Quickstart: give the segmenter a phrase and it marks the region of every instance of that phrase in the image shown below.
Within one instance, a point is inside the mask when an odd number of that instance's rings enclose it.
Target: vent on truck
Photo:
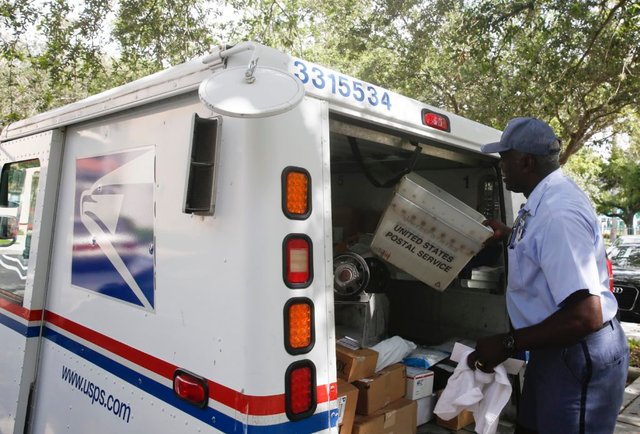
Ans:
[[[190,152],[190,160],[188,172],[188,182],[186,190],[184,209],[185,213],[201,215],[213,215],[215,203],[215,174],[220,135],[220,118],[207,119],[194,114]]]

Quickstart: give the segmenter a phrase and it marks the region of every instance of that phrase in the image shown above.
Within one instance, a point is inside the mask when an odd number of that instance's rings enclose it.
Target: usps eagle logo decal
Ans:
[[[123,152],[76,159],[76,181],[74,215],[72,266],[72,284],[118,300],[142,307],[148,310],[154,310],[154,231],[153,227],[154,211],[155,150],[152,146]]]

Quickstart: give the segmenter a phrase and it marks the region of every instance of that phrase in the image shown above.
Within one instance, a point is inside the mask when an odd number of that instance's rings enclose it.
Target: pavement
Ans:
[[[625,395],[621,411],[617,419],[616,428],[615,426],[614,434],[636,434],[640,432],[640,376],[625,388]]]
[[[631,433],[636,434],[640,432],[640,369],[636,368],[630,368],[629,373],[629,378],[636,378],[627,386],[621,411],[618,417],[614,434],[622,434]],[[628,338],[640,341],[640,324],[621,322],[623,329]]]
[[[640,324],[633,323],[627,322],[621,322],[622,327],[624,331],[628,338],[633,339],[640,341]]]

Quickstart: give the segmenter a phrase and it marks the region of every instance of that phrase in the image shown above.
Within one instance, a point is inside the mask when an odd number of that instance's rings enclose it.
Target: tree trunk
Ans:
[[[630,216],[625,216],[624,220],[626,227],[626,231],[627,235],[633,235],[634,233],[634,228],[633,224],[634,216],[632,213]]]

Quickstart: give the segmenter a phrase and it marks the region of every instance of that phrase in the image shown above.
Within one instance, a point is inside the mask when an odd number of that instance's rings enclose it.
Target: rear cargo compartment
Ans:
[[[354,252],[364,257],[382,259],[371,252],[370,245],[378,224],[393,197],[397,183],[382,187],[374,186],[374,182],[383,183],[395,177],[410,166],[415,142],[422,148],[411,172],[438,186],[487,218],[501,218],[504,206],[500,196],[495,161],[467,151],[409,136],[403,136],[400,132],[349,123],[342,119],[333,119],[331,123],[331,172],[334,256],[346,252]],[[480,336],[507,331],[508,323],[504,295],[504,256],[500,244],[481,249],[443,291],[436,290],[383,260],[383,264],[389,271],[388,278],[372,271],[368,287],[385,286],[345,297],[336,292],[336,332],[338,338],[345,334],[359,332],[367,336],[351,336],[365,345],[372,345],[382,338],[397,335],[420,344],[439,344],[451,338],[475,339]],[[383,310],[382,316],[376,310]],[[386,284],[375,280],[385,280]]]
[[[449,346],[454,340],[472,344],[478,337],[508,331],[509,325],[504,294],[506,286],[503,244],[483,246],[483,240],[491,236],[478,227],[485,218],[503,219],[505,204],[494,160],[480,154],[387,129],[334,117],[330,123],[332,220],[334,264],[334,296],[336,339],[364,347],[372,347],[389,338],[398,336],[417,345],[418,349]],[[445,350],[443,363],[428,367],[436,373],[425,396],[420,396],[415,424],[423,426],[416,432],[431,433],[428,422],[434,418],[435,392],[443,388],[455,365],[447,359]],[[356,410],[355,432],[366,432],[366,417]],[[448,423],[463,426],[473,422],[473,417]],[[392,261],[385,249],[398,249]],[[426,252],[430,246],[433,257],[427,260]],[[439,249],[445,243],[454,250]],[[372,373],[366,382],[376,381]],[[415,153],[416,145],[420,146],[421,152]],[[417,223],[411,220],[422,220],[422,227]],[[439,269],[437,260],[445,264]]]

